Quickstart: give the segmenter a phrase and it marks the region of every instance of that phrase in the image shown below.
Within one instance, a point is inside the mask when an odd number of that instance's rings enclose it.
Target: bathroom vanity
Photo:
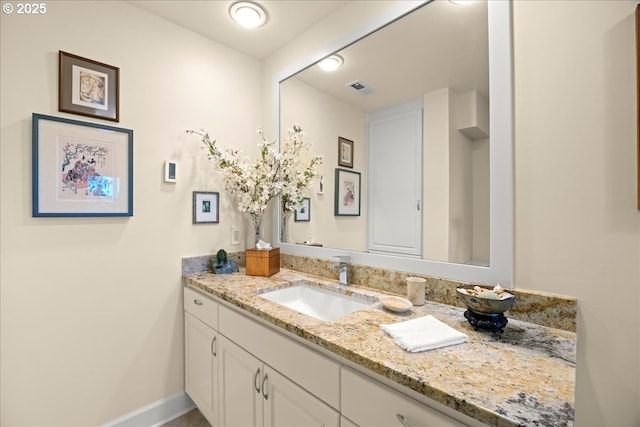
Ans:
[[[378,302],[334,321],[318,320],[261,297],[261,293],[305,281],[313,285],[337,287],[337,281],[283,269],[272,277],[254,277],[243,274],[219,275],[200,273],[184,275],[185,341],[185,389],[213,426],[239,425],[420,426],[494,425],[499,426],[535,425],[573,425],[574,412],[575,362],[575,333],[511,319],[503,334],[497,335],[474,331],[463,316],[464,309],[431,301],[402,315],[385,311]],[[399,322],[429,314],[469,336],[467,343],[420,353],[407,353],[379,328],[380,324]],[[353,286],[339,288],[343,293],[362,292],[372,297],[384,295],[384,291]]]

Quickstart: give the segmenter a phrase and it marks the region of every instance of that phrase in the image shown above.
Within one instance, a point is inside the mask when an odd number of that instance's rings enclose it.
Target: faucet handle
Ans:
[[[334,256],[334,258],[338,258],[340,263],[345,263],[347,264],[351,262],[351,257],[348,255],[336,255],[338,256]]]

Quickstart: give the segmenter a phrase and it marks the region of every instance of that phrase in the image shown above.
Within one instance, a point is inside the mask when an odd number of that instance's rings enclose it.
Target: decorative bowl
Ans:
[[[515,296],[510,294],[506,297],[500,299],[494,298],[487,298],[476,295],[467,294],[467,289],[463,288],[457,288],[457,295],[465,304],[469,310],[479,314],[490,315],[501,314],[513,307],[515,303]],[[492,291],[488,287],[485,291]]]

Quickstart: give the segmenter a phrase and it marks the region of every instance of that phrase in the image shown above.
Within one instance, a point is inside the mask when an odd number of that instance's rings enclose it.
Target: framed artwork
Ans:
[[[32,113],[32,217],[90,217],[133,216],[133,130],[61,118]]]
[[[297,222],[306,221],[310,221],[310,198],[303,198],[302,206],[294,212],[294,221],[299,221]]]
[[[59,111],[119,122],[119,68],[61,51],[59,51]]]
[[[360,207],[361,201],[361,176],[359,172],[350,171],[337,168],[335,170],[335,193],[334,216],[359,216],[361,211]]]
[[[342,137],[338,137],[338,162],[339,166],[353,168],[353,147],[354,145],[353,141],[347,139]]]
[[[208,223],[219,223],[219,192],[203,192],[193,191],[193,224]]]

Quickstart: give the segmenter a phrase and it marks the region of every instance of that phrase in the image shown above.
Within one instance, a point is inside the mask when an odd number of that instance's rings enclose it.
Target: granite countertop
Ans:
[[[190,274],[183,277],[185,283],[217,297],[307,341],[484,423],[497,426],[573,426],[575,381],[576,333],[510,319],[502,334],[474,331],[463,315],[465,309],[427,301],[423,307],[413,307],[408,313],[396,314],[383,309],[380,303],[331,322],[318,320],[257,296],[261,292],[286,286],[292,282],[305,281],[335,288],[344,294],[356,290],[373,296],[385,295],[383,291],[357,286],[341,287],[333,280],[284,269],[270,277],[247,276],[241,273],[222,275],[207,273]],[[409,353],[397,346],[391,338],[378,327],[382,324],[401,322],[428,314],[469,336],[467,343],[419,353]]]

